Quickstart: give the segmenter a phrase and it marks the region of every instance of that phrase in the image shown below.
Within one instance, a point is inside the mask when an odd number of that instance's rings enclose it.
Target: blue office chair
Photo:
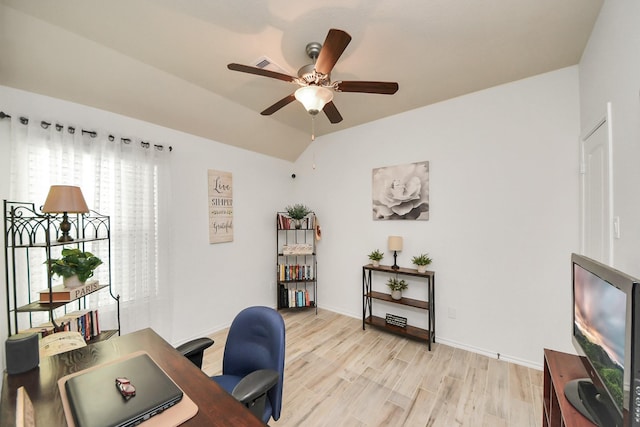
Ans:
[[[285,352],[285,327],[283,317],[275,310],[268,307],[255,306],[244,309],[234,319],[229,330],[223,357],[222,375],[210,377],[238,400],[244,404],[260,419],[266,424],[270,418],[278,420],[281,413]]]

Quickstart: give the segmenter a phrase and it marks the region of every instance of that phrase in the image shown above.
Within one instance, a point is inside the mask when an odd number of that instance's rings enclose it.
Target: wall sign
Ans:
[[[232,176],[231,172],[225,172],[212,170],[208,170],[209,221],[209,242],[214,243],[229,242],[233,241],[233,217]]]

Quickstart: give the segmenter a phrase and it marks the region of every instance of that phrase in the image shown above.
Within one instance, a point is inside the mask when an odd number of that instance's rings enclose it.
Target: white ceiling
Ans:
[[[85,104],[287,160],[294,161],[310,143],[311,118],[297,101],[268,117],[258,113],[295,90],[297,86],[282,81],[228,70],[225,65],[232,62],[251,65],[265,55],[291,75],[310,61],[305,52],[307,42],[323,42],[329,28],[339,28],[351,34],[352,40],[332,72],[332,80],[397,81],[400,89],[395,95],[335,93],[334,102],[345,120],[333,126],[322,113],[314,122],[318,144],[323,135],[479,90],[572,65],[578,64],[603,0],[324,0],[319,2],[280,0],[0,0],[0,71],[0,84]]]

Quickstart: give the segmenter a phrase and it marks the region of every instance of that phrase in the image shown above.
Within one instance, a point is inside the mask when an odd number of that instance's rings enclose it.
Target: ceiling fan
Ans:
[[[330,29],[323,45],[314,41],[306,45],[306,53],[314,62],[301,68],[296,77],[281,73],[256,67],[233,63],[227,65],[230,70],[248,73],[277,79],[288,82],[297,84],[301,87],[293,93],[278,101],[260,113],[264,115],[270,115],[297,99],[304,105],[306,110],[314,117],[322,109],[331,123],[340,123],[343,119],[333,102],[333,91],[342,92],[354,92],[390,95],[396,93],[399,87],[397,82],[357,81],[331,81],[330,74],[337,61],[351,41],[351,36],[343,30],[335,29]]]

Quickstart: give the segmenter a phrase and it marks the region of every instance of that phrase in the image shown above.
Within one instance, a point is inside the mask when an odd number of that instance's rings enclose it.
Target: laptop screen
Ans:
[[[73,416],[77,427],[103,427],[107,426],[122,427],[131,426],[146,420],[168,408],[181,400],[183,393],[177,386],[147,354],[137,356],[98,368],[72,377],[65,382],[65,387]],[[116,385],[116,378],[128,378],[135,391],[135,396],[125,397]]]

